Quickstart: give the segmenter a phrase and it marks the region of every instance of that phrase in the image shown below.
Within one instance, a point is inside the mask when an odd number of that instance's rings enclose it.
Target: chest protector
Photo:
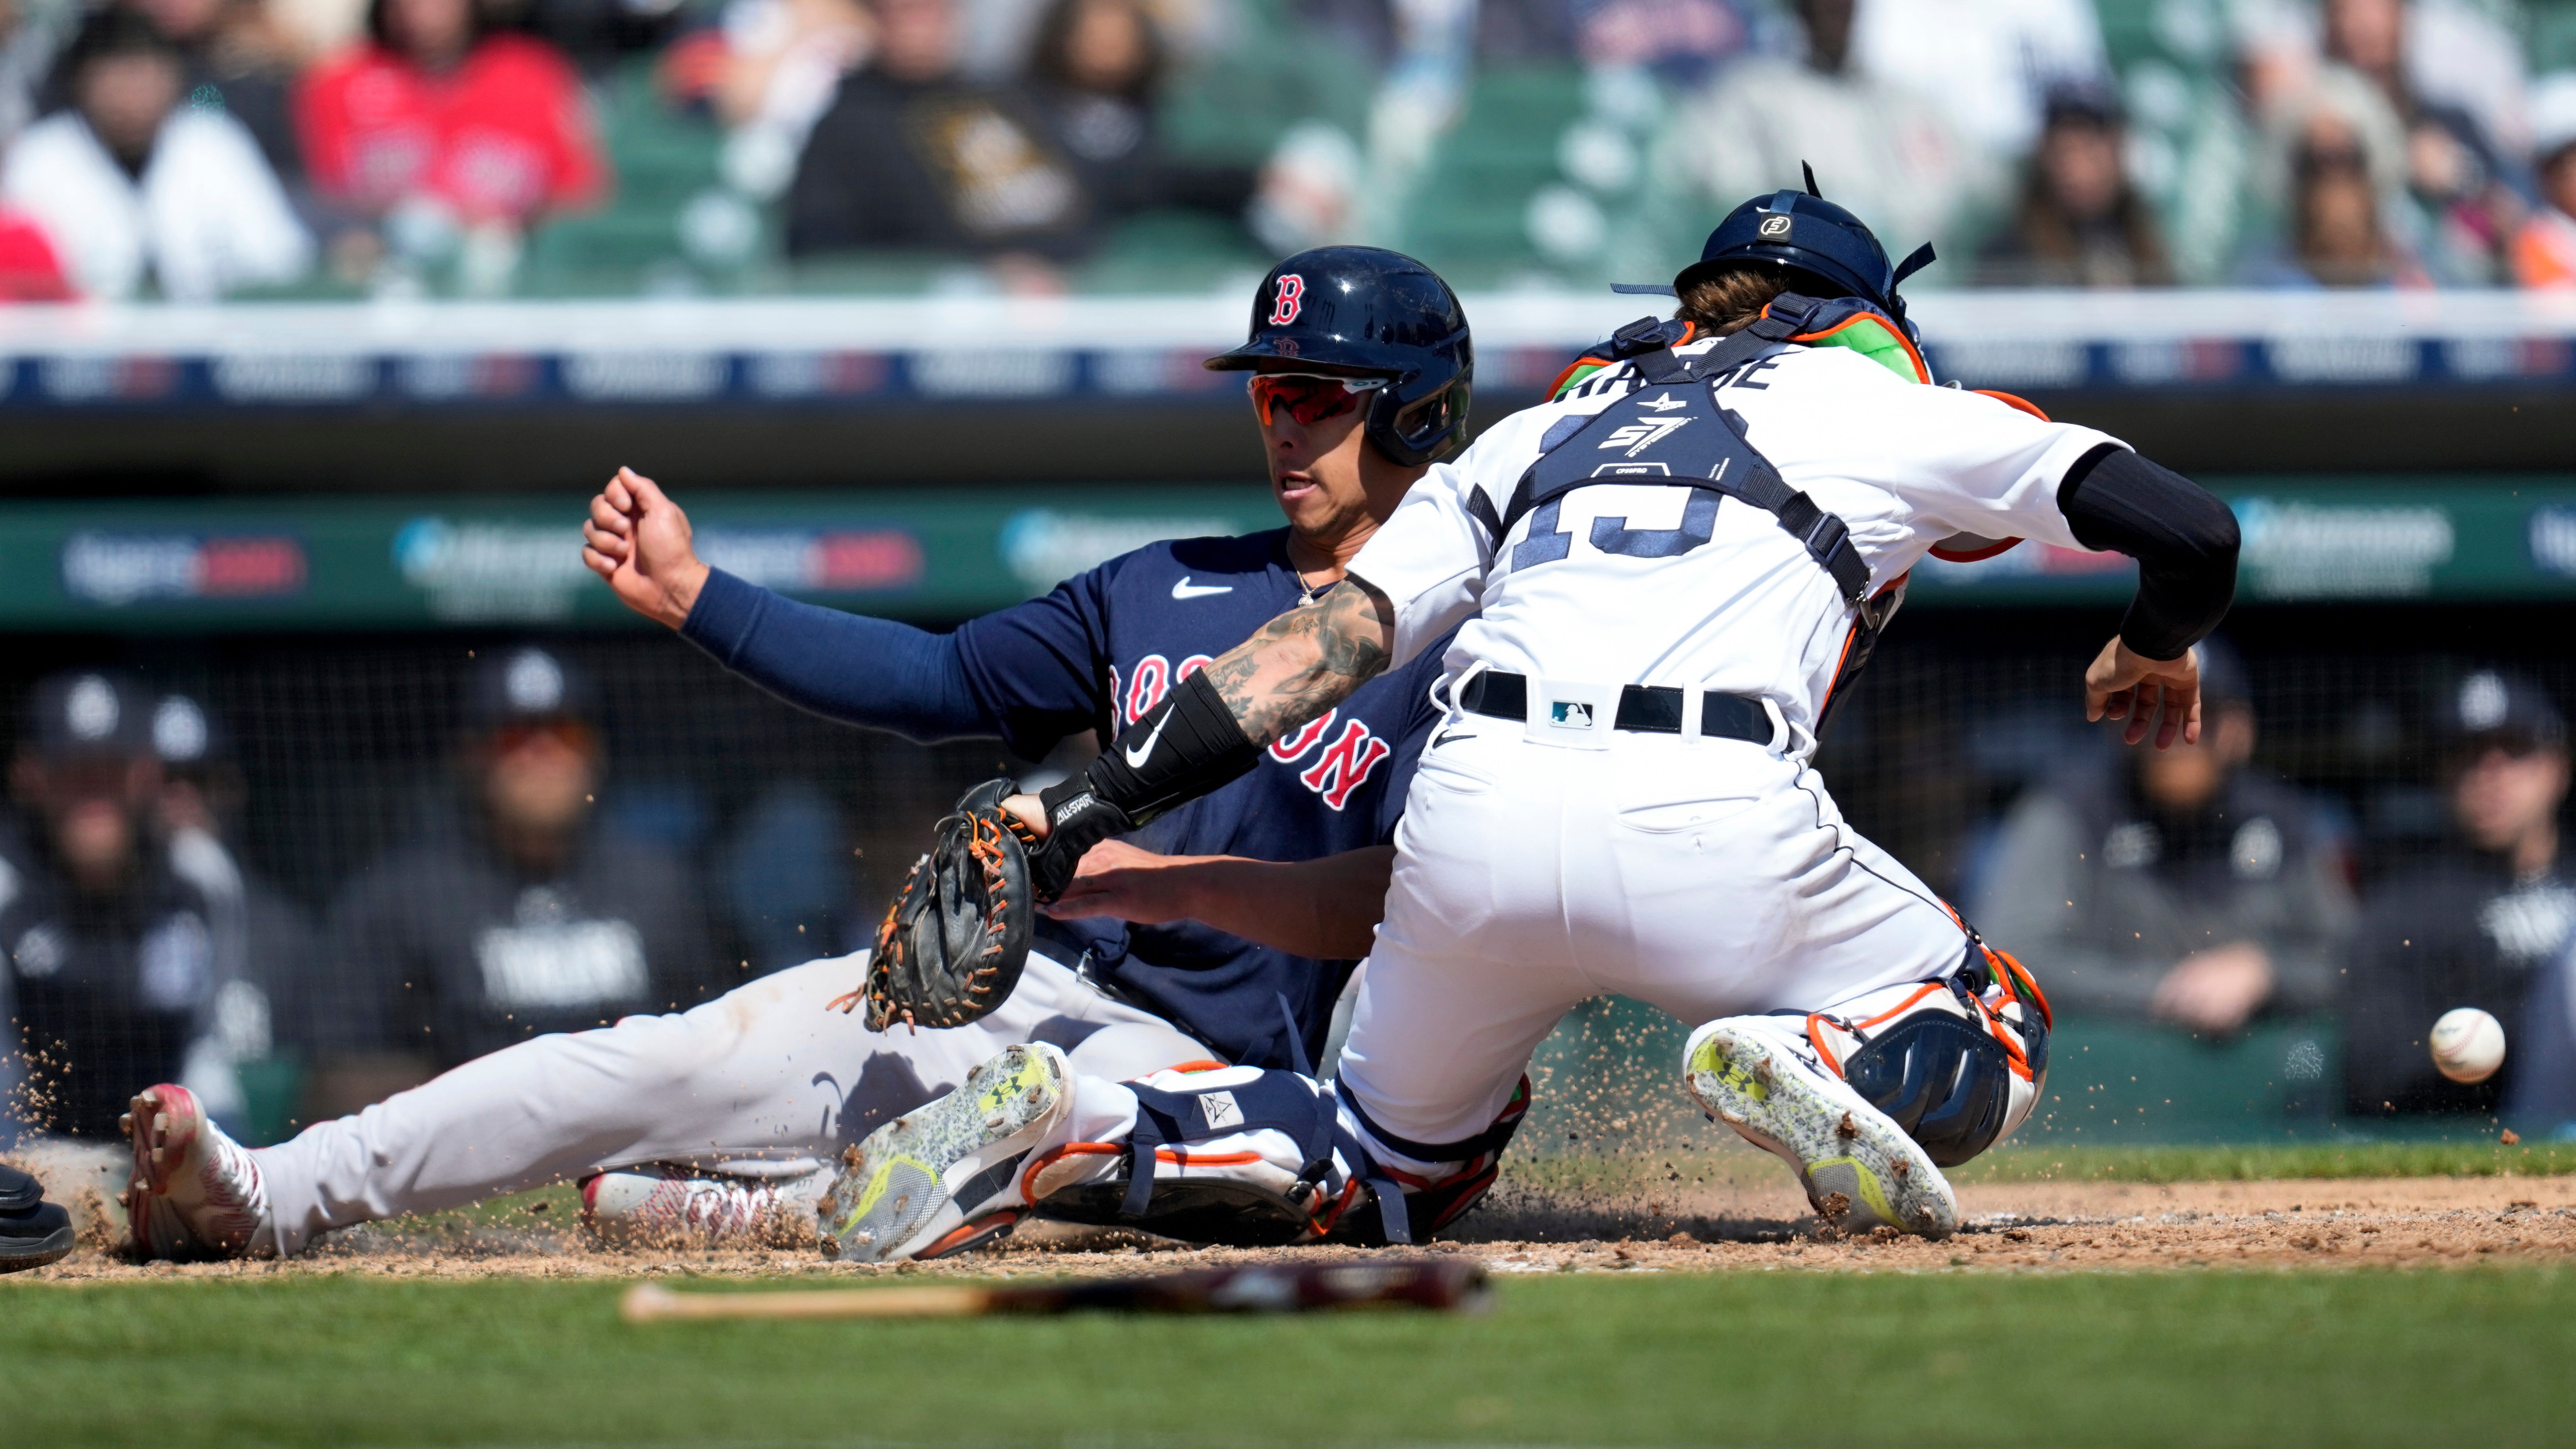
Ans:
[[[1523,475],[1493,531],[1498,540],[1524,516],[1543,512],[1548,525],[1565,494],[1592,483],[1657,484],[1694,490],[1682,528],[1668,531],[1629,531],[1622,520],[1596,519],[1590,535],[1595,547],[1632,556],[1671,557],[1704,540],[1722,498],[1766,510],[1832,580],[1854,618],[1818,721],[1819,731],[1864,665],[1904,597],[1905,577],[1870,594],[1868,568],[1850,541],[1847,523],[1789,486],[1749,442],[1738,418],[1715,401],[1715,385],[1776,343],[1853,346],[1925,383],[1930,377],[1904,331],[1857,299],[1815,300],[1783,293],[1758,318],[1698,357],[1680,357],[1672,349],[1690,336],[1690,324],[1643,319],[1614,334],[1606,357],[1586,357],[1560,379],[1559,390],[1594,371],[1628,361],[1644,384],[1591,418],[1563,418],[1542,440],[1542,454]],[[1515,551],[1515,567],[1562,556],[1571,542],[1547,526]]]

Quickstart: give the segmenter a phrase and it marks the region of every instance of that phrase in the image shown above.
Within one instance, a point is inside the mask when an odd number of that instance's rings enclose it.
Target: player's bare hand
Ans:
[[[2240,943],[2201,952],[2184,959],[2160,982],[2151,1002],[2151,1011],[2160,1018],[2213,1034],[2229,1034],[2239,1029],[2274,991],[2275,978],[2266,953],[2252,944]]]
[[[609,583],[620,600],[635,611],[675,629],[685,623],[710,570],[694,552],[688,516],[652,480],[623,467],[592,501],[583,527],[585,564]]]
[[[2198,655],[2188,649],[2177,659],[2159,660],[2140,654],[2115,637],[2089,666],[2085,674],[2087,720],[2122,720],[2126,744],[2137,744],[2153,730],[2155,748],[2169,749],[2177,738],[2196,745],[2202,728]]]
[[[1083,857],[1072,880],[1058,900],[1041,908],[1057,919],[1108,916],[1139,924],[1161,924],[1194,917],[1198,912],[1195,876],[1188,868],[1195,858],[1160,855],[1114,839],[1095,844]]]
[[[1007,797],[1001,804],[1001,808],[1016,816],[1038,839],[1043,840],[1052,832],[1041,798],[1035,793],[1024,793]]]

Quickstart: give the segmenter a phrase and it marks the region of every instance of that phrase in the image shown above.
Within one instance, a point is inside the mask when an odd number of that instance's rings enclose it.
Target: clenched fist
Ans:
[[[590,515],[583,528],[585,564],[609,583],[619,599],[634,611],[676,630],[686,621],[710,569],[695,555],[688,517],[652,480],[623,467],[591,502]]]

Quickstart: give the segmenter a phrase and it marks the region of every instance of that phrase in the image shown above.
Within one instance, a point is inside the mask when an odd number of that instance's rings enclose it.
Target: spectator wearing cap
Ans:
[[[0,991],[17,1026],[17,1038],[0,1043],[21,1065],[18,1101],[0,1108],[23,1126],[77,1138],[113,1138],[136,1083],[185,1081],[221,1116],[239,1103],[238,1087],[198,1047],[209,1035],[224,979],[212,932],[217,908],[155,845],[149,820],[163,780],[150,740],[151,697],[127,677],[101,670],[52,675],[37,685],[29,727],[11,767],[11,792],[22,813],[22,828],[0,842]]]
[[[2563,72],[2547,77],[2532,89],[2531,118],[2535,135],[2533,158],[2540,204],[2517,231],[2511,248],[2512,279],[2520,286],[2533,289],[2576,290],[2576,72]]]
[[[2359,1115],[2497,1111],[2526,1063],[2525,1008],[2576,930],[2576,895],[2562,867],[2558,818],[2570,784],[2564,717],[2540,687],[2512,673],[2482,669],[2449,688],[2437,703],[2436,721],[2455,834],[2446,849],[2376,884],[2353,947],[2345,1012],[2347,1106]],[[2426,1037],[2441,1014],[2456,1007],[2484,1008],[2505,1025],[2509,1047],[2503,1070],[2484,1084],[2461,1085],[2442,1078],[2429,1058]]]
[[[2040,139],[2030,158],[2010,225],[1989,243],[1980,257],[1979,276],[1986,284],[2105,288],[2171,285],[2175,276],[2153,211],[2129,175],[2125,155],[2125,122],[2116,95],[2099,83],[2065,83],[2051,89]]]
[[[0,165],[0,203],[39,226],[79,293],[113,300],[133,296],[151,284],[169,299],[205,303],[244,286],[294,282],[312,265],[313,244],[251,133],[219,107],[191,103],[183,88],[186,73],[178,50],[139,14],[114,7],[96,12],[85,24],[60,63],[71,105],[26,128]]]
[[[2062,1019],[2155,1020],[2211,1037],[2233,1034],[2263,1013],[2309,1013],[2332,1005],[2354,910],[2339,841],[2300,795],[2249,765],[2259,735],[2242,665],[2223,641],[2203,641],[2201,649],[2204,721],[2200,743],[2126,747],[2116,769],[2079,771],[2020,800],[2006,822],[1992,875],[1971,919],[1989,938],[2030,962]]]
[[[1899,253],[1926,239],[1946,244],[1964,213],[1994,186],[1995,169],[1934,101],[1906,80],[1870,74],[1854,62],[1855,0],[1797,0],[1798,53],[1749,56],[1719,71],[1708,85],[1682,99],[1656,140],[1649,173],[1660,180],[1647,194],[1638,230],[1627,246],[1638,265],[1661,261],[1681,245],[1694,248],[1717,218],[1754,192],[1802,186],[1802,163],[1811,164],[1824,195],[1867,219]]]
[[[375,863],[345,887],[332,912],[327,950],[333,995],[317,1028],[331,1059],[316,1076],[315,1110],[347,1111],[401,1082],[404,1059],[444,1069],[532,1035],[602,1026],[628,1014],[685,1008],[735,982],[735,973],[718,971],[703,916],[699,881],[675,856],[600,827],[593,807],[606,782],[600,738],[589,719],[589,685],[571,662],[544,648],[523,647],[486,654],[469,680],[469,728],[457,751],[461,798],[413,840]]]

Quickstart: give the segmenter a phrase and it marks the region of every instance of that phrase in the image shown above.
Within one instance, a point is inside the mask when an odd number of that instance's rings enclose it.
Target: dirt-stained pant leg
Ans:
[[[1964,931],[1926,887],[1845,824],[1812,769],[1739,741],[1621,733],[1604,749],[1566,749],[1523,741],[1521,727],[1465,716],[1423,760],[1407,799],[1389,897],[1341,1061],[1340,1096],[1384,1132],[1420,1145],[1453,1143],[1484,1131],[1511,1098],[1533,1050],[1568,1009],[1591,994],[1622,993],[1664,1009],[1689,1026],[1742,1013],[1821,1010],[1871,990],[1941,975],[1963,960]],[[1407,1172],[1436,1176],[1446,1165],[1389,1149],[1380,1157]]]
[[[312,1126],[291,1141],[256,1152],[276,1218],[280,1251],[292,1255],[324,1230],[416,1211],[434,1210],[623,1165],[665,1161],[768,1178],[812,1175],[882,1122],[953,1088],[970,1068],[1012,1043],[1036,1040],[1062,1046],[1082,1071],[1119,1080],[1211,1054],[1160,1018],[1100,995],[1058,962],[1034,953],[1018,990],[1005,1006],[978,1023],[949,1030],[869,1032],[861,1013],[826,1008],[864,976],[864,957],[819,960],[765,977],[685,1013],[632,1017],[600,1030],[539,1037],[473,1061],[356,1114]]]

